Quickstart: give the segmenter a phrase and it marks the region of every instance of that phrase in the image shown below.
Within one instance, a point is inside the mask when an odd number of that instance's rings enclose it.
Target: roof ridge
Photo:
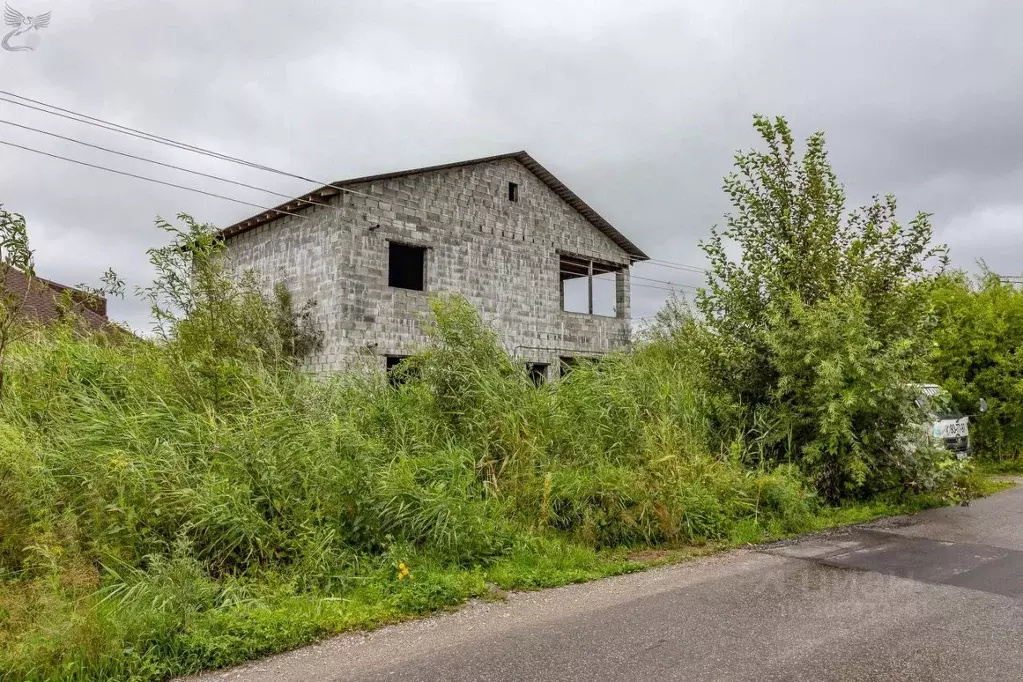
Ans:
[[[220,231],[220,236],[225,239],[281,218],[284,213],[308,207],[315,197],[332,196],[346,186],[376,182],[425,173],[435,172],[507,159],[515,159],[602,233],[637,261],[648,260],[648,256],[555,176],[524,150],[430,166],[346,179],[326,185],[274,207],[273,211],[266,211],[234,224]]]

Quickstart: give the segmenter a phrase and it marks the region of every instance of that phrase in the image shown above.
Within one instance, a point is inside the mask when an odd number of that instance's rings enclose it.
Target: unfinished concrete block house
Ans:
[[[316,317],[325,334],[323,350],[308,360],[309,370],[339,371],[358,359],[374,358],[381,367],[391,367],[426,341],[421,320],[428,311],[428,295],[440,292],[457,292],[474,304],[511,353],[539,377],[583,357],[597,356],[630,343],[630,264],[648,257],[552,174],[523,151],[496,156],[336,182],[222,230],[230,260],[235,267],[255,270],[272,281],[284,281],[297,300],[317,299]]]

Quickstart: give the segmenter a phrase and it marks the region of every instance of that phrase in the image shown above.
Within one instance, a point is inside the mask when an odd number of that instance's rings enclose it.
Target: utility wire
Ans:
[[[291,195],[207,173],[175,165],[90,143],[42,129],[31,127],[0,118],[0,123],[33,132],[74,143],[86,147],[123,157],[132,159],[175,170],[184,172],[277,196],[287,199],[313,205],[325,207],[340,211],[340,207],[327,203],[319,202],[307,199],[295,198]]]
[[[188,191],[241,204],[302,218],[307,216],[257,204],[193,187],[182,185],[79,160],[21,145],[0,139],[0,144],[86,167]],[[143,158],[113,150],[52,133],[0,119],[1,123],[48,135],[112,153],[173,168],[220,180],[225,179]],[[656,286],[635,282],[634,286],[674,292],[679,288],[698,289],[694,286],[630,274],[630,279],[647,281],[668,286]],[[235,184],[263,191],[259,188],[227,180]],[[560,270],[559,273],[580,275],[576,272]],[[595,281],[611,281],[601,280],[598,275]],[[328,204],[330,208],[341,209]],[[561,260],[548,257],[549,260]]]
[[[166,145],[257,169],[327,186],[361,196],[368,195],[329,183],[325,183],[292,173],[149,133],[12,93],[0,89],[0,94],[25,101],[21,102],[0,96],[0,100],[37,111],[98,127],[107,130]],[[291,200],[290,195],[265,188],[123,152],[48,131],[0,119],[2,123],[120,156],[133,159],[262,192]],[[195,188],[163,181],[51,154],[12,143],[3,142],[11,146],[122,175],[148,181],[278,213],[300,217],[305,216],[280,209],[272,208]],[[651,266],[668,268],[695,273],[705,273],[707,269],[663,259],[641,259],[635,256],[627,255],[631,262],[648,262]],[[341,211],[341,207],[308,199],[293,198],[301,203],[326,207]],[[639,279],[692,289],[697,287],[633,275],[633,279]],[[525,233],[512,230],[511,235],[525,237]],[[30,102],[39,106],[32,106],[23,102]]]
[[[660,286],[649,284],[638,283],[632,282],[629,286],[647,288],[677,293],[682,292],[682,289],[673,287],[680,287],[681,285],[665,282],[664,283],[670,286]],[[594,277],[594,281],[603,281],[611,284],[615,284],[609,280],[599,280]],[[578,274],[563,270],[559,272],[569,274]],[[660,280],[650,280],[653,281],[660,282]],[[690,287],[695,290],[697,287]]]
[[[662,287],[654,285],[638,283],[636,283],[631,286],[646,288],[668,292],[673,293],[682,293],[682,290],[665,287]]]
[[[639,262],[646,262],[652,265],[697,273],[708,273],[707,269],[696,266],[688,265],[675,262],[658,259],[649,259]]]
[[[304,215],[251,202],[197,188],[161,180],[48,152],[0,139],[0,144],[86,167],[195,193],[273,212],[305,219]],[[288,195],[224,178],[111,149],[47,131],[0,119],[0,123],[42,134],[121,156],[138,160],[255,190],[284,197]],[[679,288],[698,289],[698,287],[630,274],[630,279],[638,279],[668,286],[661,286],[632,282],[631,286],[639,287],[679,294]],[[680,267],[676,269],[699,271],[696,267],[666,262]],[[580,273],[561,270],[561,273],[578,275]],[[318,204],[339,210],[341,208],[328,204]],[[301,199],[295,199],[310,204],[319,203]],[[666,263],[658,259],[657,263]]]
[[[178,166],[93,144],[45,130],[19,124],[8,120],[0,119],[0,123],[63,140],[116,155],[192,174],[275,195],[290,199],[290,195],[236,181],[226,178]],[[637,280],[643,280],[671,286],[692,289],[699,288],[695,286],[631,274],[631,278]],[[342,211],[340,207],[329,204],[304,200],[299,200],[308,203]],[[151,178],[134,174],[126,174],[131,177],[156,182],[163,182]],[[202,191],[195,188],[190,188],[172,184],[172,186],[193,191]],[[42,151],[19,146],[20,148],[47,154]],[[52,156],[77,163],[75,159]],[[122,174],[122,172],[104,167],[102,169]],[[579,274],[566,271],[560,271],[566,274]],[[87,165],[94,167],[91,163]]]
[[[701,289],[700,287],[686,284],[652,278],[631,274],[630,275],[630,279],[635,279],[666,284],[672,286],[695,290]]]
[[[0,90],[0,101],[107,130],[191,152],[200,154],[248,167],[330,187],[348,193],[364,196],[369,195],[340,186],[311,179],[307,177],[268,166],[157,135],[64,108],[12,93],[8,91]]]
[[[4,140],[0,140],[0,144],[86,167],[184,190],[199,193],[204,195],[258,208],[269,211],[276,211],[301,218],[306,218],[302,215],[268,207],[196,188],[169,182],[71,158],[18,144]],[[110,150],[62,136],[50,133],[0,119],[0,123],[6,123],[35,132],[39,132],[100,149],[114,153],[121,154],[115,150]],[[689,285],[678,284],[668,281],[634,275],[630,275],[631,278],[649,281],[674,287],[681,287],[696,288]],[[674,290],[663,287],[656,287],[637,283],[635,286],[646,286],[667,291]],[[578,272],[559,270],[560,273],[577,275],[581,276]],[[612,284],[610,280],[600,279],[598,275],[611,273],[598,273],[597,281],[605,281]],[[134,158],[142,158],[127,154],[122,154]],[[187,169],[179,169],[188,172],[194,172]],[[159,165],[166,165],[159,162],[153,162]],[[549,261],[556,259],[547,257]]]
[[[201,194],[207,196],[221,199],[240,204],[285,214],[305,219],[303,215],[265,206],[192,187],[160,180],[83,161],[47,152],[0,139],[0,144],[10,147],[87,167],[158,184]],[[677,294],[680,290],[674,287],[687,287],[695,290],[696,287],[643,277],[631,276],[640,279],[667,284],[669,286],[659,286],[652,284],[632,283],[631,286],[653,289]],[[574,272],[561,270],[567,274],[579,274]]]
[[[180,189],[253,207],[266,211],[270,211],[306,219],[303,215],[238,199],[192,187],[156,179],[87,162],[47,152],[0,139],[0,145],[11,147],[95,169],[175,188]]]
[[[305,219],[303,215],[269,207],[211,192],[197,188],[178,184],[103,166],[25,146],[4,140],[0,140],[0,144],[94,169],[101,170],[119,175],[201,194],[207,196],[221,199],[266,210],[285,214]],[[698,289],[694,286],[630,274],[630,278],[667,285],[667,287],[636,283],[632,283],[635,286],[674,292],[679,288]],[[560,273],[582,276],[577,272],[560,270]],[[611,284],[611,280],[599,279],[599,274],[611,274],[599,272],[594,281],[605,281]],[[17,127],[37,131],[35,129],[17,124],[12,124]],[[560,264],[560,259],[544,257],[552,261],[557,260]],[[87,143],[81,143],[91,147],[95,146]],[[0,123],[10,123],[1,119]],[[64,136],[54,135],[62,138]]]
[[[18,106],[118,133],[231,162],[248,167],[305,181],[361,196],[371,196],[342,186],[309,178],[304,176],[175,140],[54,105],[0,89],[0,100]],[[289,195],[215,176],[115,151],[25,126],[18,126],[28,129],[107,151],[214,179],[291,199]],[[650,263],[681,270],[704,273],[706,269],[695,266],[662,259],[644,259]],[[301,200],[311,204],[335,207],[329,204],[322,204],[309,200]],[[645,260],[629,254],[629,260],[641,262]]]

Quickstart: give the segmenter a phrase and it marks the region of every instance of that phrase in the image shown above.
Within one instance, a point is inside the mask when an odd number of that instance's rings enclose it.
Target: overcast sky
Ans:
[[[1023,233],[1023,47],[1018,35],[1023,9],[1010,2],[849,2],[540,0],[444,2],[369,0],[358,2],[8,0],[25,16],[53,12],[35,51],[0,52],[0,89],[325,181],[526,149],[654,258],[698,265],[703,262],[697,243],[728,207],[719,186],[736,150],[756,143],[750,124],[752,112],[787,115],[800,138],[824,128],[836,171],[856,204],[876,193],[895,192],[905,221],[917,210],[933,211],[937,237],[950,245],[953,263],[968,268],[980,257],[996,270],[1018,275]],[[184,212],[224,226],[254,213],[252,208],[81,167],[0,146],[0,204],[27,217],[40,275],[67,283],[92,282],[110,265],[134,285],[148,281],[145,249],[162,241],[152,218]],[[0,118],[289,193],[301,193],[309,184],[126,138],[0,102]],[[108,155],[0,123],[0,139],[265,204],[274,197]],[[654,314],[667,292],[638,286],[633,289],[634,317]],[[635,275],[699,285],[700,275],[642,264]],[[114,302],[112,316],[145,328],[146,308],[136,301]]]

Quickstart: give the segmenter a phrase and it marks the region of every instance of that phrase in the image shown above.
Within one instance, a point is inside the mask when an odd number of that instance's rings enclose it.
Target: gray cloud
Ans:
[[[14,6],[26,13],[54,11],[37,52],[0,53],[0,88],[324,180],[328,180],[526,148],[651,255],[684,263],[701,264],[697,242],[728,208],[719,187],[734,150],[756,142],[749,124],[752,111],[787,114],[801,136],[825,128],[836,168],[854,204],[889,190],[898,195],[906,220],[917,210],[934,211],[937,236],[951,245],[954,264],[966,266],[983,257],[994,269],[1014,271],[1023,209],[1018,190],[1023,174],[1023,96],[1018,69],[1023,49],[1013,33],[1023,12],[1006,3],[818,2],[698,3],[605,1],[281,3],[263,0],[111,2],[20,0]],[[254,209],[0,148],[0,202],[28,216],[41,273],[69,282],[92,281],[109,265],[138,285],[148,278],[144,249],[161,242],[151,220],[183,211],[220,224],[250,215]],[[90,129],[0,103],[0,117],[292,194],[305,189],[305,184]],[[261,203],[272,203],[273,197],[115,158],[0,125],[0,138]],[[638,286],[634,290],[635,316],[651,315],[666,292]],[[635,274],[699,285],[700,275],[641,264]],[[131,301],[112,304],[114,314],[143,327],[146,307]]]

